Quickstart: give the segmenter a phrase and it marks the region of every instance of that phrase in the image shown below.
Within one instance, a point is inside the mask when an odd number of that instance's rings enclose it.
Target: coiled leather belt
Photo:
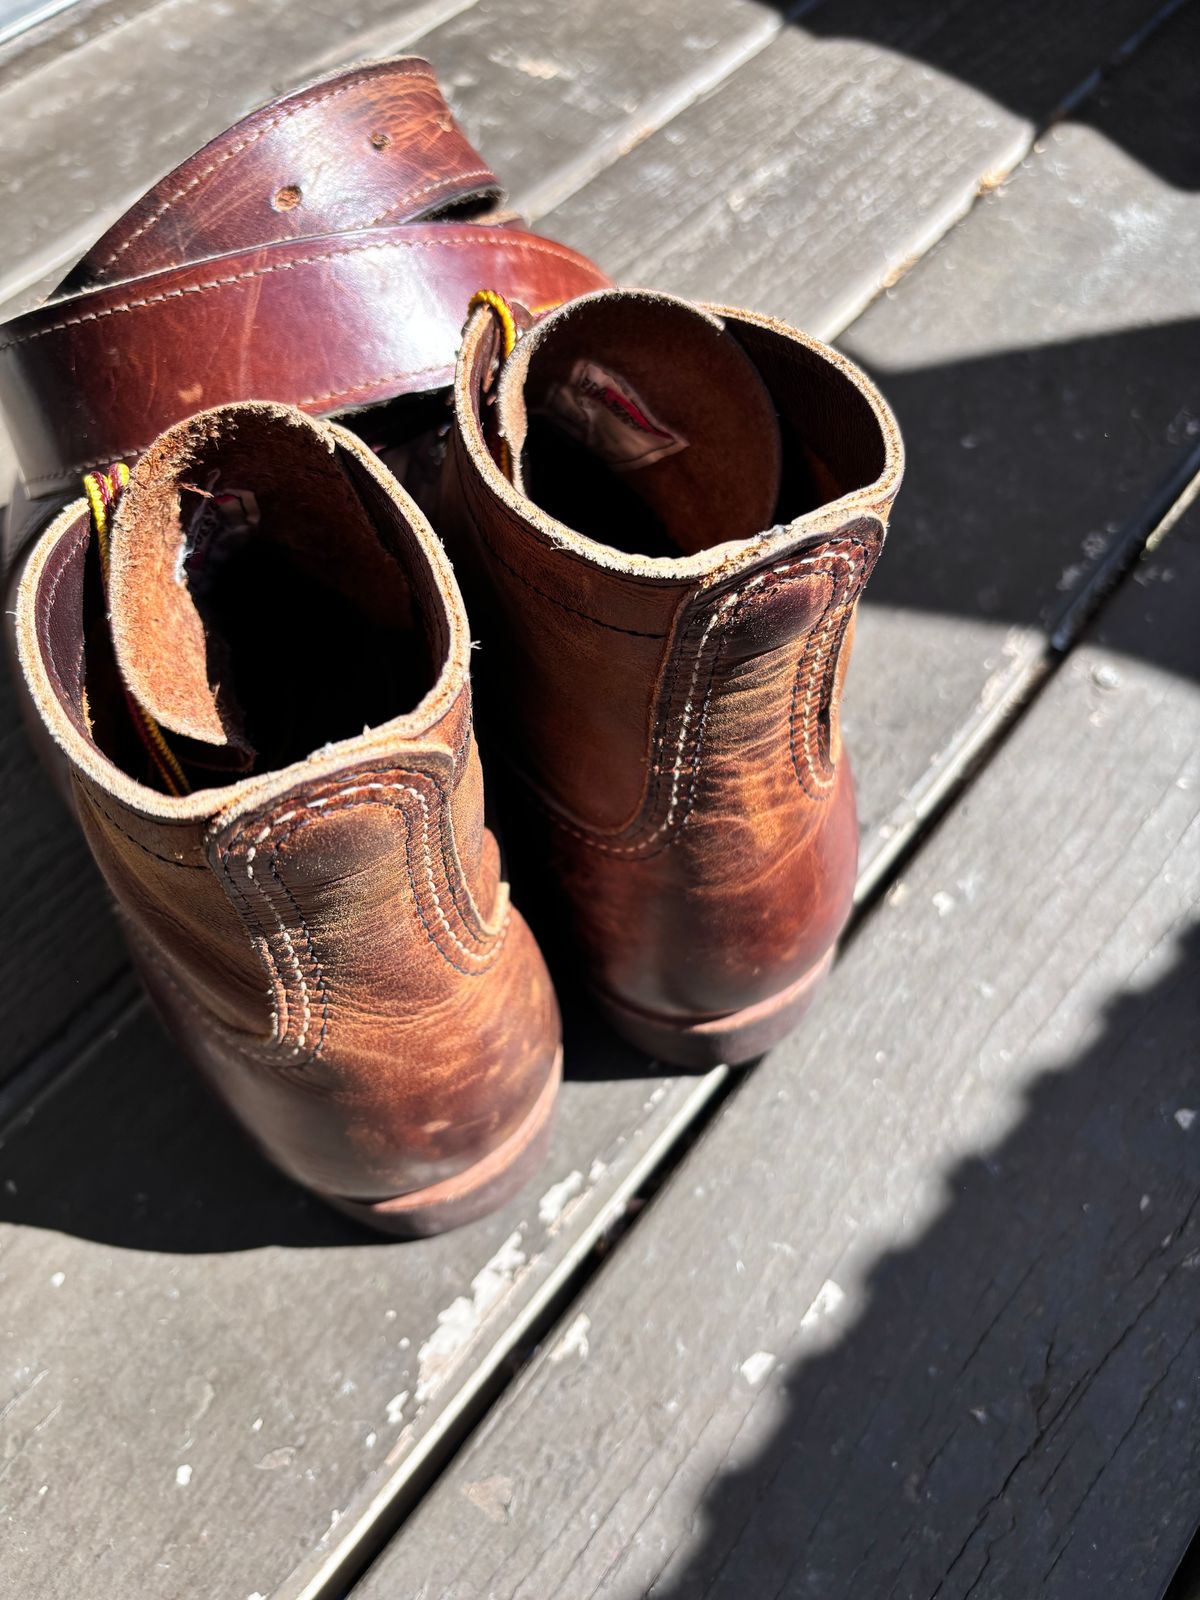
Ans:
[[[324,416],[440,388],[449,382],[470,296],[483,285],[535,311],[609,282],[590,261],[565,247],[524,230],[501,206],[499,183],[456,125],[427,62],[400,57],[333,75],[254,112],[162,179],[89,251],[50,302],[0,328],[0,404],[15,448],[26,498],[35,501],[76,488],[81,472],[139,454],[163,428],[204,407],[250,398],[280,400]]]

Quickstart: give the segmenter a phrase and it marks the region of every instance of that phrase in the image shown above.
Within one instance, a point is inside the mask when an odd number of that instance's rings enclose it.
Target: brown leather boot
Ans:
[[[115,478],[90,479],[91,500],[67,507],[34,545],[16,597],[15,631],[21,669],[40,728],[62,752],[80,822],[119,905],[141,971],[172,1032],[272,1159],[291,1176],[370,1224],[402,1234],[436,1232],[497,1205],[531,1173],[544,1145],[560,1069],[559,1018],[549,978],[527,926],[510,905],[494,839],[484,826],[481,773],[472,731],[466,617],[443,549],[413,503],[354,435],[280,405],[251,404],[206,411],[166,431],[143,455],[112,514]]]
[[[838,736],[838,706],[858,599],[880,550],[903,464],[899,431],[881,395],[855,366],[822,344],[767,318],[723,309],[710,312],[659,294],[611,291],[588,295],[538,321],[504,358],[503,315],[480,309],[467,326],[456,382],[457,426],[447,464],[442,523],[484,641],[476,675],[488,688],[494,747],[510,756],[549,827],[543,831],[597,997],[617,1029],[651,1054],[687,1065],[750,1059],[788,1031],[805,1007],[850,911],[858,856],[852,776]]]

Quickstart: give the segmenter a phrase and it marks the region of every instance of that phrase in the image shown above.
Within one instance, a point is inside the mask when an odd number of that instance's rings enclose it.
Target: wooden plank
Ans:
[[[29,4],[25,17],[9,20],[0,36],[0,84],[17,78],[51,56],[66,54],[112,26],[118,25],[136,11],[144,11],[158,0],[72,0],[61,9],[56,8],[45,15],[45,7]]]
[[[1188,6],[1087,102],[1086,120],[1054,127],[1008,185],[988,197],[916,270],[846,331],[841,345],[876,373],[906,426],[908,469],[892,544],[871,589],[848,706],[848,738],[855,740],[870,873],[874,878],[955,780],[975,749],[1044,669],[1048,644],[1065,645],[1077,630],[1090,597],[1146,533],[1146,516],[1199,465],[1200,401],[1193,378],[1200,360],[1200,289],[1190,260],[1200,236],[1200,105],[1179,65],[1200,50],[1200,10]],[[1131,125],[1147,130],[1136,158],[1121,146]],[[903,685],[895,684],[894,663],[904,658]],[[1192,168],[1191,183],[1181,183],[1180,161]]]
[[[548,6],[544,0],[478,0],[478,4],[423,37],[422,48],[441,75],[455,110],[473,142],[487,154],[525,215],[539,216],[756,54],[784,29],[783,13],[804,10],[803,3],[775,8],[750,0],[693,0],[686,9],[649,7],[637,0],[576,0],[569,6]]]
[[[578,1595],[908,1597],[944,1600],[1155,1600],[1174,1572],[1200,1507],[1200,1058],[1200,923],[1200,687],[1200,510],[1185,531],[1168,537],[1106,614],[1099,635],[1074,652],[970,793],[852,943],[803,1032],[756,1068],[566,1317],[565,1324],[404,1526],[354,1598]]]
[[[809,9],[767,50],[556,208],[553,221],[562,237],[601,260],[613,274],[725,304],[754,305],[830,338],[970,208],[980,190],[998,183],[1026,155],[1035,134],[1147,20],[1164,11],[1162,0],[1106,0],[1090,8],[1086,30],[1070,7],[1039,7],[1024,0],[1006,9],[1002,26],[985,0],[952,5],[850,0]]]
[[[408,1246],[373,1239],[274,1174],[226,1123],[143,1009],[135,1024],[104,1044],[19,1119],[0,1143],[0,1274],[6,1310],[0,1335],[0,1509],[6,1591],[52,1600],[128,1600],[129,1596],[293,1594],[351,1547],[415,1458],[429,1450],[623,1206],[647,1168],[718,1084],[722,1074],[670,1084],[610,1043],[575,1039],[550,1162],[528,1192],[495,1216],[453,1235]]]

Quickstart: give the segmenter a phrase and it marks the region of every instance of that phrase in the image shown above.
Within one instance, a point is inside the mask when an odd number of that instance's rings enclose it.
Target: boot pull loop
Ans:
[[[111,540],[111,518],[130,479],[130,470],[127,464],[118,461],[105,472],[88,472],[82,481],[98,552],[102,590],[106,607],[108,602]],[[191,792],[182,768],[157,723],[126,688],[124,694],[131,720],[167,792],[177,797]]]
[[[484,384],[485,395],[490,385],[492,392],[490,399],[494,399],[495,387],[504,364],[512,353],[520,333],[516,314],[508,301],[495,290],[480,289],[472,296],[468,306],[468,319],[478,308],[487,307],[496,319],[500,332],[500,351],[496,360],[494,373]],[[495,442],[497,464],[507,480],[512,481],[512,463],[510,447],[503,436],[497,432]]]
[[[468,306],[468,317],[482,306],[487,306],[492,310],[501,328],[502,339],[500,364],[510,356],[518,338],[518,331],[516,317],[509,302],[496,291],[488,289],[480,289],[472,296]]]
[[[123,461],[112,465],[107,472],[88,472],[82,482],[90,513],[98,550],[102,584],[106,600],[109,575],[109,520],[130,477],[130,469]]]
[[[540,318],[564,304],[563,298],[555,298],[529,308],[517,301],[510,302],[496,290],[481,289],[472,296],[468,308],[468,316],[484,305],[493,311],[502,330],[502,346],[500,364],[510,355],[518,339]]]

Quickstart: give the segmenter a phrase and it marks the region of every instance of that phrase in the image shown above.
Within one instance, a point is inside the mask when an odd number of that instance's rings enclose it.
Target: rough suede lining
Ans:
[[[634,291],[610,291],[580,301],[545,319],[521,340],[502,377],[498,405],[502,428],[512,448],[515,482],[546,510],[579,531],[622,549],[653,555],[686,554],[761,532],[774,521],[781,477],[781,448],[774,405],[751,360],[717,318],[676,299]],[[563,427],[584,382],[663,430],[671,448],[647,461],[589,449]]]

